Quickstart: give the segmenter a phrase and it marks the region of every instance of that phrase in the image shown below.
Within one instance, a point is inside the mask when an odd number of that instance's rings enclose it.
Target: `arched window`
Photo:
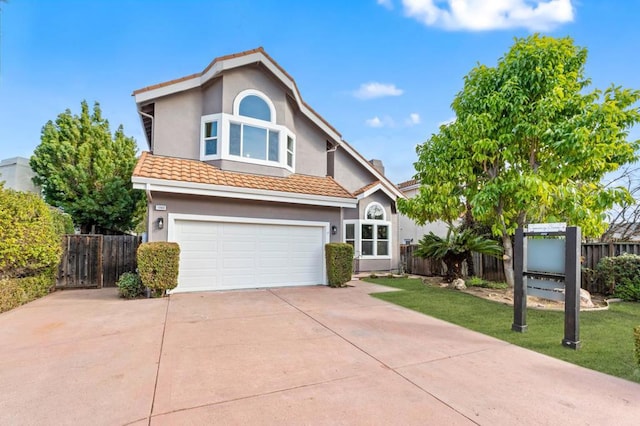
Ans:
[[[286,126],[277,124],[275,105],[267,95],[257,89],[246,89],[237,94],[233,101],[231,114],[227,113],[210,114],[202,117],[201,146],[201,160],[208,160],[226,159],[256,164],[285,168],[293,172],[295,171],[295,135]]]
[[[365,219],[370,220],[385,220],[385,213],[384,209],[381,204],[375,202],[371,202],[367,207],[365,211]]]
[[[271,111],[266,101],[260,97],[256,95],[248,95],[243,98],[240,102],[239,107],[239,115],[240,115],[266,121],[271,121]]]
[[[359,220],[349,220],[345,221],[344,236],[344,242],[354,246],[354,253],[356,257],[365,258],[389,258],[391,254],[391,223],[386,220],[386,212],[383,206],[378,202],[370,202],[365,209],[363,218]]]

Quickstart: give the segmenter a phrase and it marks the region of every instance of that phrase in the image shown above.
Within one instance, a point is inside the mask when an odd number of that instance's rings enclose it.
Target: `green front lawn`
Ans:
[[[405,291],[372,294],[372,296],[464,327],[557,358],[592,369],[633,381],[640,382],[640,367],[635,363],[634,350],[633,327],[640,325],[640,303],[613,303],[607,311],[580,312],[580,337],[583,346],[577,351],[563,347],[561,343],[564,333],[564,314],[560,312],[529,309],[527,313],[528,332],[520,333],[510,331],[513,320],[513,307],[487,300],[451,289],[425,285],[419,279],[385,278],[367,279],[365,281],[401,289]]]

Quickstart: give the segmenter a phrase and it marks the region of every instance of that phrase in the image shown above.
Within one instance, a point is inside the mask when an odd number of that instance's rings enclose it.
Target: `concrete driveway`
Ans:
[[[351,282],[355,286],[344,289],[314,287],[211,293],[176,294],[164,299],[125,301],[117,298],[114,289],[58,292],[0,316],[0,425],[38,424],[116,425],[247,424],[361,424],[372,425],[481,424],[485,425],[542,424],[638,424],[640,413],[640,385],[562,362],[372,298],[368,293],[391,290],[363,282]]]

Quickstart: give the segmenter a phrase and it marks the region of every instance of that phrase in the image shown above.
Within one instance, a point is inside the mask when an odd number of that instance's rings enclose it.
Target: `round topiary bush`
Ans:
[[[149,242],[139,245],[137,252],[137,260],[140,277],[144,286],[152,290],[155,296],[161,296],[166,294],[166,290],[170,290],[176,287],[178,283],[179,259],[180,249],[178,243],[168,242]]]

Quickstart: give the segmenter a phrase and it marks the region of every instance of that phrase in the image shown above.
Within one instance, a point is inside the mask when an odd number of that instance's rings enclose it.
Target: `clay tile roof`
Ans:
[[[377,181],[372,182],[357,190],[354,193],[356,196],[361,194],[381,183],[379,180],[375,180]]]
[[[355,197],[330,177],[323,177],[295,174],[285,177],[275,177],[225,171],[201,161],[151,155],[147,152],[143,152],[133,172],[134,177],[159,179],[244,188],[264,190],[353,199]]]
[[[397,187],[401,189],[412,186],[418,184],[418,180],[414,179],[412,179],[398,184]]]

